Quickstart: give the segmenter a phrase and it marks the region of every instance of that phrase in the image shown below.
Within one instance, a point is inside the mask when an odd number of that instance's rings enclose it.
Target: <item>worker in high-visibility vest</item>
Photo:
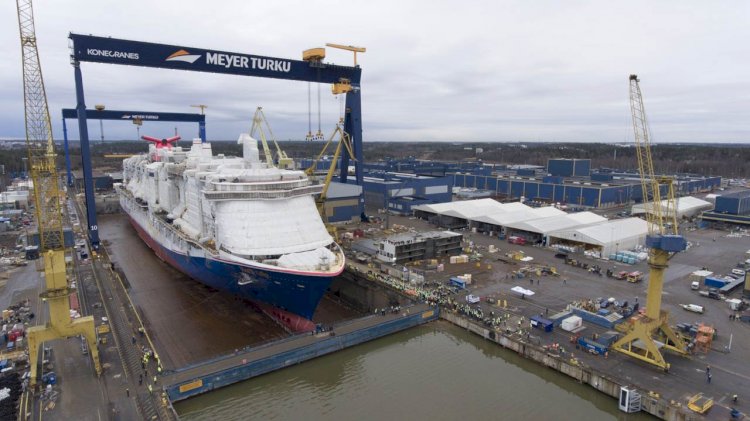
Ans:
[[[149,393],[151,394],[153,391],[152,385],[150,383],[148,386]]]

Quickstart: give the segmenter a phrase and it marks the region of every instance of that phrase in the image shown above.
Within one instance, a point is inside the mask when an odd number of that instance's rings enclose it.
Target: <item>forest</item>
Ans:
[[[634,145],[594,143],[476,143],[406,142],[364,142],[364,155],[366,160],[373,161],[391,158],[400,159],[410,157],[421,159],[455,161],[481,161],[487,163],[546,165],[549,158],[567,158],[592,159],[592,168],[636,169],[637,165]],[[750,145],[734,144],[658,144],[651,147],[656,172],[665,174],[688,173],[703,175],[717,175],[727,178],[750,178]],[[133,154],[147,151],[146,142],[126,141],[91,142],[93,167],[105,171],[119,170],[119,159],[105,159],[104,154]],[[318,154],[324,145],[323,141],[283,141],[279,144],[291,158],[310,158]],[[0,165],[4,165],[7,172],[18,172],[23,170],[23,157],[27,156],[24,148],[0,149]],[[238,155],[242,152],[239,144],[229,141],[213,141],[212,147],[215,154]],[[75,143],[70,149],[73,170],[80,168],[80,150]],[[58,148],[58,159],[60,168],[64,168],[64,157],[62,148]],[[328,155],[333,153],[333,147],[329,147]],[[184,146],[188,146],[188,142],[179,142]]]

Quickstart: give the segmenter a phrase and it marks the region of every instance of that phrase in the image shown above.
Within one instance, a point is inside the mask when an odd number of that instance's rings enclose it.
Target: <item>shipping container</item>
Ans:
[[[535,328],[543,330],[546,332],[550,332],[553,330],[554,324],[551,320],[544,318],[540,316],[532,316],[530,319],[531,326]]]
[[[715,288],[723,288],[728,282],[727,280],[709,277],[704,278],[704,284],[706,287]]]

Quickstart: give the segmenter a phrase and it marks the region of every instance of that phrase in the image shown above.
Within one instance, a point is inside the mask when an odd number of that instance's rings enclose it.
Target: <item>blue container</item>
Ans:
[[[636,260],[635,258],[631,257],[628,258],[628,263],[631,264],[635,264]]]
[[[599,309],[596,314],[601,316],[605,316],[605,317],[610,314],[610,311],[606,309],[602,308],[603,309]]]
[[[617,254],[612,253],[614,254],[610,254],[609,259],[612,260],[616,260]]]
[[[704,280],[704,285],[707,287],[719,288],[723,288],[728,282],[728,281],[721,279],[706,277]]]
[[[453,286],[459,287],[460,289],[464,289],[466,288],[466,284],[464,280],[458,279],[460,278],[451,277],[450,280],[450,285]]]
[[[619,252],[616,257],[616,261],[621,262],[623,261],[623,257],[621,253],[620,255]]]
[[[530,318],[531,326],[540,329],[544,330],[546,332],[551,332],[554,326],[554,322],[548,319],[544,318],[540,316],[533,316]]]

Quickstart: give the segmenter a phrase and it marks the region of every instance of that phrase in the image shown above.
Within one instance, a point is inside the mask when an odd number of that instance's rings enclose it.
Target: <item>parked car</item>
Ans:
[[[480,297],[472,294],[466,296],[466,301],[471,304],[478,303],[481,301]]]

